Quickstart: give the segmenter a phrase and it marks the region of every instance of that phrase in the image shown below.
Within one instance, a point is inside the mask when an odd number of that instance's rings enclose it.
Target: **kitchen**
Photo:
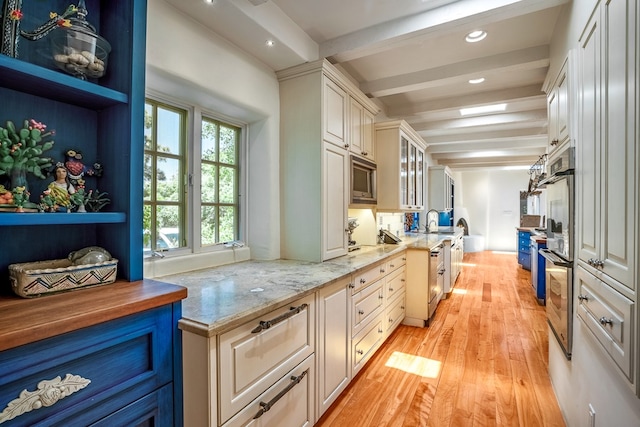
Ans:
[[[251,257],[257,259],[276,259],[280,257],[280,236],[284,225],[280,220],[280,155],[278,149],[280,137],[280,99],[278,82],[272,70],[259,61],[241,52],[234,46],[214,33],[202,28],[167,3],[157,0],[149,2],[147,54],[147,87],[168,94],[178,94],[195,102],[226,113],[247,124],[249,149],[246,155],[253,172],[249,174],[247,186],[251,205],[261,207],[247,212],[248,230],[246,240],[251,243]],[[568,425],[582,425],[591,402],[596,409],[598,423],[613,419],[626,420],[630,426],[638,421],[638,404],[634,394],[605,355],[599,352],[596,341],[583,329],[574,332],[581,342],[583,358],[574,357],[572,362],[565,361],[560,349],[550,346],[550,370]],[[513,194],[515,199],[527,180],[526,171],[471,171],[453,173],[460,190],[459,195],[469,213],[471,233],[484,235],[488,242],[487,247],[496,250],[515,250],[514,230],[518,219],[517,199],[513,206],[502,202],[503,194]],[[552,46],[551,70],[557,70],[569,46],[575,46],[579,31],[587,23],[589,13],[595,5],[590,2],[575,2],[567,5],[561,18],[567,30],[556,37]],[[242,248],[233,250],[238,261],[246,255]],[[217,82],[204,90],[200,82]],[[483,210],[471,212],[470,206],[483,206]],[[167,53],[167,46],[177,46],[175,52]],[[155,271],[157,276],[166,275],[166,271]],[[578,386],[582,393],[574,399]],[[197,68],[188,65],[196,63],[203,64]],[[191,46],[188,52],[183,46]]]

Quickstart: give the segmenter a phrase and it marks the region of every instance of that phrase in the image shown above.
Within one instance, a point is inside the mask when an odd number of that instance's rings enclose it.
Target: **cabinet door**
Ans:
[[[558,127],[558,91],[555,85],[551,90],[547,97],[548,121],[548,144],[547,153],[550,153],[558,146],[559,142],[557,131]]]
[[[425,165],[424,154],[424,150],[418,147],[417,150],[417,160],[416,181],[415,200],[415,204],[417,209],[424,209],[424,193],[425,187],[424,183],[425,179],[424,173]]]
[[[348,145],[347,138],[347,116],[348,96],[344,90],[331,80],[325,77],[324,79],[323,122],[323,139],[345,149]]]
[[[409,179],[407,197],[407,208],[411,209],[415,209],[416,193],[417,164],[417,147],[413,144],[409,144]]]
[[[636,84],[637,72],[635,68],[637,56],[635,25],[637,2],[632,0],[608,1],[602,4],[602,49],[601,62],[604,66],[601,78],[603,83],[601,112],[602,122],[600,161],[601,161],[600,196],[601,217],[599,223],[602,227],[600,236],[599,259],[604,262],[603,271],[632,290],[636,288],[634,277],[634,241],[636,237],[634,200],[638,197],[635,177],[636,165],[636,127],[637,113],[634,106],[638,99],[631,95],[636,93]]]
[[[401,135],[400,144],[400,206],[406,206],[409,204],[409,200],[408,196],[409,192],[409,149],[410,145],[409,140],[405,137]]]
[[[375,153],[375,137],[374,120],[374,116],[367,108],[363,109],[362,126],[362,140],[363,156],[370,160],[375,162],[376,158]]]
[[[556,127],[557,125],[556,136],[558,140],[557,145],[561,145],[569,138],[569,113],[570,109],[569,102],[569,91],[568,68],[568,62],[565,62],[561,70],[557,83],[557,116]]]
[[[349,180],[348,173],[348,152],[344,149],[338,148],[330,144],[324,143],[323,199],[322,228],[323,260],[326,260],[347,254],[348,250],[348,236],[346,231],[348,227],[348,215],[349,189],[347,184]]]
[[[579,107],[580,115],[579,126],[580,141],[576,148],[577,156],[577,167],[580,171],[576,181],[576,201],[578,257],[585,261],[597,258],[597,250],[600,238],[598,230],[599,221],[600,191],[599,145],[600,135],[600,38],[600,24],[595,14],[587,25],[579,41],[579,62],[580,86]]]
[[[359,156],[364,156],[363,135],[364,130],[363,127],[363,115],[364,107],[354,99],[350,97],[349,106],[349,151]]]
[[[351,377],[350,372],[350,331],[348,317],[350,291],[349,286],[351,278],[347,277],[330,286],[319,291],[318,309],[319,313],[318,342],[317,356],[318,362],[318,418],[324,413],[349,383]]]

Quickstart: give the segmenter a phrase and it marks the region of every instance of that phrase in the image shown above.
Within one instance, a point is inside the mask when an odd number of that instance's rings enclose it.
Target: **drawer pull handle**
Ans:
[[[351,283],[350,282],[348,286],[350,289],[354,289],[355,288],[355,284]]]
[[[578,295],[579,302],[580,301],[587,301],[587,302],[589,301],[589,297],[585,295],[580,295],[582,294]]]
[[[266,321],[260,321],[258,326],[251,331],[253,333],[258,333],[271,327],[299,313],[308,307],[308,304],[304,303],[297,307],[291,307],[289,311],[282,314],[270,320]]]
[[[360,309],[359,311],[358,309],[358,313],[361,315],[364,315],[365,312],[364,311]]]
[[[35,391],[29,391],[25,389],[20,393],[19,397],[8,403],[6,408],[0,414],[0,423],[13,419],[23,414],[33,410],[52,406],[60,400],[86,387],[91,381],[78,375],[68,374],[62,380],[60,376],[50,380],[43,380],[39,382]]]
[[[362,279],[361,277],[360,282],[362,284],[366,283],[366,281],[363,277]]]
[[[356,350],[356,353],[360,355],[364,354],[364,351],[359,349],[360,350]]]
[[[394,290],[394,288],[390,287],[389,288],[389,292],[393,292]]]
[[[260,401],[259,404],[261,407],[260,409],[252,419],[257,419],[261,417],[265,413],[269,411],[274,404],[275,404],[304,378],[307,375],[308,371],[307,369],[298,376],[291,376],[291,382],[272,399],[268,402],[264,402]]]
[[[604,316],[600,318],[599,321],[603,326],[606,325],[613,325],[613,321],[612,319],[608,319]]]

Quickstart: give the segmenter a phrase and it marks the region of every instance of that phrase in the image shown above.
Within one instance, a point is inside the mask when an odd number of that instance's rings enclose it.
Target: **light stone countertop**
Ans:
[[[188,290],[188,297],[182,301],[182,317],[178,326],[183,330],[207,337],[211,337],[240,325],[329,285],[345,276],[382,262],[406,249],[428,250],[445,240],[453,238],[454,234],[419,234],[409,233],[402,237],[403,242],[399,245],[383,244],[363,247],[346,255],[322,263],[281,259],[267,261],[253,260],[156,278],[160,281],[185,286]]]

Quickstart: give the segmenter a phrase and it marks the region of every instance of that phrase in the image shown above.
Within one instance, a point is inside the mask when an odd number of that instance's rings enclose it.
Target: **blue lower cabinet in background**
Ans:
[[[527,270],[531,270],[531,264],[530,241],[531,233],[528,231],[518,230],[518,262],[523,268]]]
[[[533,290],[539,303],[543,305],[545,304],[546,290],[546,264],[545,259],[539,252],[540,249],[546,249],[546,239],[542,239],[536,236],[532,236],[530,240],[531,242],[530,246],[531,268],[531,282]]]

